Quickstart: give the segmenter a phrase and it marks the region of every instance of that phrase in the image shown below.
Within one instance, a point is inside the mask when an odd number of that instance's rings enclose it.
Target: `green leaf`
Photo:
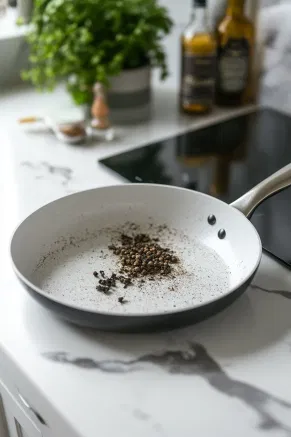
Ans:
[[[160,69],[160,75],[162,79],[168,75],[165,50],[161,44],[162,39],[171,31],[172,23],[166,8],[160,6],[156,0],[35,0],[30,32],[27,38],[30,45],[30,69],[22,74],[22,79],[31,81],[38,89],[52,90],[58,79],[74,77],[74,81],[68,81],[68,89],[76,103],[82,104],[92,100],[92,88],[95,82],[99,81],[108,86],[111,76],[116,75],[124,68],[134,68],[149,64]]]

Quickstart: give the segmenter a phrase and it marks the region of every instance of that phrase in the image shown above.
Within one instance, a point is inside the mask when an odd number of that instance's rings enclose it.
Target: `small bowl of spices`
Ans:
[[[90,134],[87,129],[86,124],[84,120],[66,121],[56,121],[48,116],[43,117],[38,117],[32,116],[19,119],[19,123],[23,125],[39,125],[44,127],[49,130],[56,136],[58,140],[70,144],[79,144],[85,141]]]
[[[77,144],[83,142],[87,137],[87,133],[86,129],[85,124],[84,122],[78,122],[72,122],[60,123],[54,126],[54,131],[59,140],[63,141],[70,144]]]

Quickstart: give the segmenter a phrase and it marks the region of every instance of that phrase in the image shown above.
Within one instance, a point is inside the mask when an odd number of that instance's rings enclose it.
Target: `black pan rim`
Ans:
[[[251,277],[247,280],[231,294],[223,297],[217,301],[210,304],[207,304],[200,308],[190,309],[186,309],[177,313],[171,313],[151,316],[146,319],[140,315],[135,317],[126,317],[121,314],[117,316],[97,314],[93,314],[88,312],[80,312],[80,311],[55,302],[40,295],[30,288],[25,284],[23,284],[32,298],[47,310],[66,322],[84,328],[91,328],[106,332],[125,333],[135,334],[144,333],[154,333],[172,330],[199,323],[223,311],[236,301],[248,288],[256,273],[257,269]]]
[[[254,231],[257,238],[260,250],[258,256],[257,262],[247,276],[243,278],[239,284],[229,289],[227,293],[213,298],[206,302],[198,304],[192,307],[164,312],[138,313],[129,313],[125,314],[113,312],[106,312],[94,311],[84,308],[78,306],[73,303],[66,303],[45,293],[42,289],[36,286],[27,279],[19,270],[14,262],[12,251],[13,242],[22,225],[41,210],[49,206],[68,198],[99,190],[114,189],[123,189],[131,187],[149,187],[153,189],[159,187],[166,190],[170,190],[185,191],[200,197],[205,197],[210,200],[231,208],[233,212],[243,216],[247,220],[248,220],[242,213],[224,202],[207,194],[198,192],[194,192],[190,189],[160,184],[134,184],[130,183],[128,184],[112,185],[84,190],[61,197],[45,204],[29,215],[18,225],[12,235],[10,243],[10,255],[14,272],[19,279],[25,286],[42,297],[56,304],[85,313],[98,316],[137,318],[137,317],[148,318],[157,316],[168,316],[182,313],[186,311],[192,311],[214,303],[232,294],[238,289],[242,287],[254,274],[257,270],[260,264],[262,256],[262,244],[258,233],[254,226],[249,222]]]

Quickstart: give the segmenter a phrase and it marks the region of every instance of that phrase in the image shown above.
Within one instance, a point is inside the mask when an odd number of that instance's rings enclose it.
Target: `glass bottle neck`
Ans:
[[[190,21],[194,22],[195,20],[195,27],[196,31],[205,31],[207,28],[207,15],[206,8],[202,6],[195,6],[192,12],[192,20]]]
[[[244,12],[245,0],[228,0],[228,3],[227,10],[226,14],[230,16],[243,16],[244,14]]]

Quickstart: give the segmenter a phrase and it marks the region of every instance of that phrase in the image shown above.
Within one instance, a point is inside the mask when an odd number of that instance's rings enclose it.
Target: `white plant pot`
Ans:
[[[110,110],[110,116],[113,123],[124,124],[130,124],[145,121],[149,119],[151,113],[150,109],[151,97],[151,70],[150,66],[145,66],[145,67],[122,71],[120,74],[112,78],[110,82],[110,87],[108,93],[108,102]]]
[[[17,6],[17,10],[18,18],[21,18],[25,24],[28,24],[30,22],[33,10],[33,0],[18,0]]]

